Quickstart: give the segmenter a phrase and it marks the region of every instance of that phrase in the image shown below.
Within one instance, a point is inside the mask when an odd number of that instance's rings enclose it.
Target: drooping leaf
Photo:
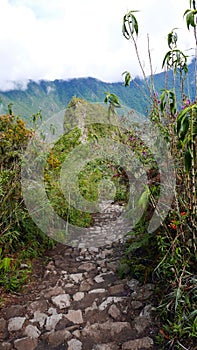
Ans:
[[[192,157],[190,148],[189,148],[185,151],[184,156],[185,168],[186,172],[189,172],[191,170],[192,164]]]
[[[177,118],[177,135],[179,135],[182,123],[183,118],[185,117],[188,112],[186,107],[185,109],[180,112]]]
[[[189,120],[188,115],[185,115],[185,116],[182,121],[181,126],[180,132],[179,133],[179,137],[181,141],[184,141],[187,134],[189,130]]]
[[[134,33],[138,36],[138,23],[136,17],[132,14],[135,12],[139,12],[137,11],[130,11],[125,15],[124,15],[123,19],[122,32],[125,38],[128,40],[132,37]]]
[[[127,29],[126,23],[127,19],[126,18],[126,14],[123,18],[122,32],[125,38],[128,40],[130,39],[130,35],[128,30]]]
[[[173,44],[175,47],[178,40],[178,36],[176,32],[174,30],[178,28],[174,28],[168,35],[168,45],[171,50],[173,48]]]
[[[162,68],[164,68],[164,65],[169,62],[171,51],[168,51],[165,56],[162,63]]]
[[[117,96],[118,95],[116,95],[112,93],[106,92],[106,94],[105,92],[106,96],[104,100],[104,103],[108,103],[114,107],[117,108],[121,107],[121,105]]]
[[[164,90],[161,95],[160,98],[160,108],[161,112],[165,112],[164,111],[166,104],[166,90]]]
[[[131,75],[130,72],[126,71],[121,74],[124,75],[125,75],[125,81],[124,85],[127,86],[131,85],[130,84],[131,79]]]
[[[174,92],[173,91],[169,91],[170,107],[170,111],[173,116],[176,112],[176,97]]]
[[[195,19],[196,11],[197,10],[186,10],[184,14],[185,17],[186,15],[186,24],[189,31],[190,27],[190,26],[195,27],[196,27]]]

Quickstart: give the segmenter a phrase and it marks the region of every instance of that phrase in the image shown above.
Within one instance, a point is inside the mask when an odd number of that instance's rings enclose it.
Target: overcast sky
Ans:
[[[122,71],[129,70],[133,76],[141,74],[137,62],[133,45],[122,36],[122,19],[125,13],[131,10],[140,10],[136,14],[139,24],[139,33],[138,42],[140,54],[147,76],[150,72],[147,51],[147,35],[149,33],[154,72],[160,72],[163,57],[167,49],[167,35],[174,27],[178,27],[179,45],[180,49],[189,49],[194,46],[192,31],[188,33],[182,13],[189,7],[189,0],[0,0],[0,88],[5,90],[13,87],[12,81],[24,82],[29,79],[36,80],[44,79],[48,80],[61,79],[66,79],[91,76],[106,82],[122,81]],[[191,55],[193,50],[186,52]]]

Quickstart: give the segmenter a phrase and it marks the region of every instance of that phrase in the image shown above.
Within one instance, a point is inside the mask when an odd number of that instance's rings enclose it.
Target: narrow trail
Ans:
[[[159,349],[154,343],[154,338],[158,331],[153,315],[154,303],[154,285],[149,283],[142,286],[136,279],[119,279],[117,272],[117,266],[122,255],[123,247],[121,241],[106,244],[101,248],[74,248],[59,244],[47,254],[48,258],[47,264],[41,264],[38,260],[34,266],[34,271],[31,282],[24,289],[22,293],[8,297],[7,302],[0,311],[0,350],[132,350]],[[107,220],[106,233],[108,229],[110,212],[110,220],[115,222],[115,214],[111,215],[113,211],[117,213],[117,207],[113,207],[106,215],[97,214],[94,218],[95,229],[98,230],[104,227]]]

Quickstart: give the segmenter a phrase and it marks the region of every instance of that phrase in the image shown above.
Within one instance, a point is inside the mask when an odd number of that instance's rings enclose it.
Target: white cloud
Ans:
[[[106,81],[120,81],[122,72],[129,69],[133,76],[141,74],[135,55],[133,46],[123,38],[121,31],[123,15],[129,10],[141,10],[136,15],[138,19],[140,31],[138,41],[140,56],[148,75],[150,72],[147,57],[147,32],[150,37],[150,43],[154,72],[160,71],[162,59],[167,49],[166,41],[167,33],[175,27],[179,27],[178,33],[182,49],[190,48],[193,44],[192,34],[187,31],[182,15],[189,4],[184,0],[168,0],[164,1],[152,0],[147,1],[141,0],[93,0],[55,0],[0,0],[1,9],[0,16],[0,89],[6,89],[14,81],[21,81],[45,79],[67,79],[75,77],[84,77],[91,76]]]

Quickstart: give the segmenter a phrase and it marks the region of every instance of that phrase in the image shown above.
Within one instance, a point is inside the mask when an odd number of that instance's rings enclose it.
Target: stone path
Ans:
[[[11,303],[1,309],[0,314],[0,350],[135,350],[158,349],[153,340],[157,332],[157,327],[153,316],[154,284],[140,285],[136,279],[122,280],[117,276],[117,266],[122,254],[122,247],[120,241],[100,248],[73,248],[59,244],[48,254],[49,260],[43,268],[43,276],[37,274],[35,269],[32,281],[22,294],[15,295]]]

